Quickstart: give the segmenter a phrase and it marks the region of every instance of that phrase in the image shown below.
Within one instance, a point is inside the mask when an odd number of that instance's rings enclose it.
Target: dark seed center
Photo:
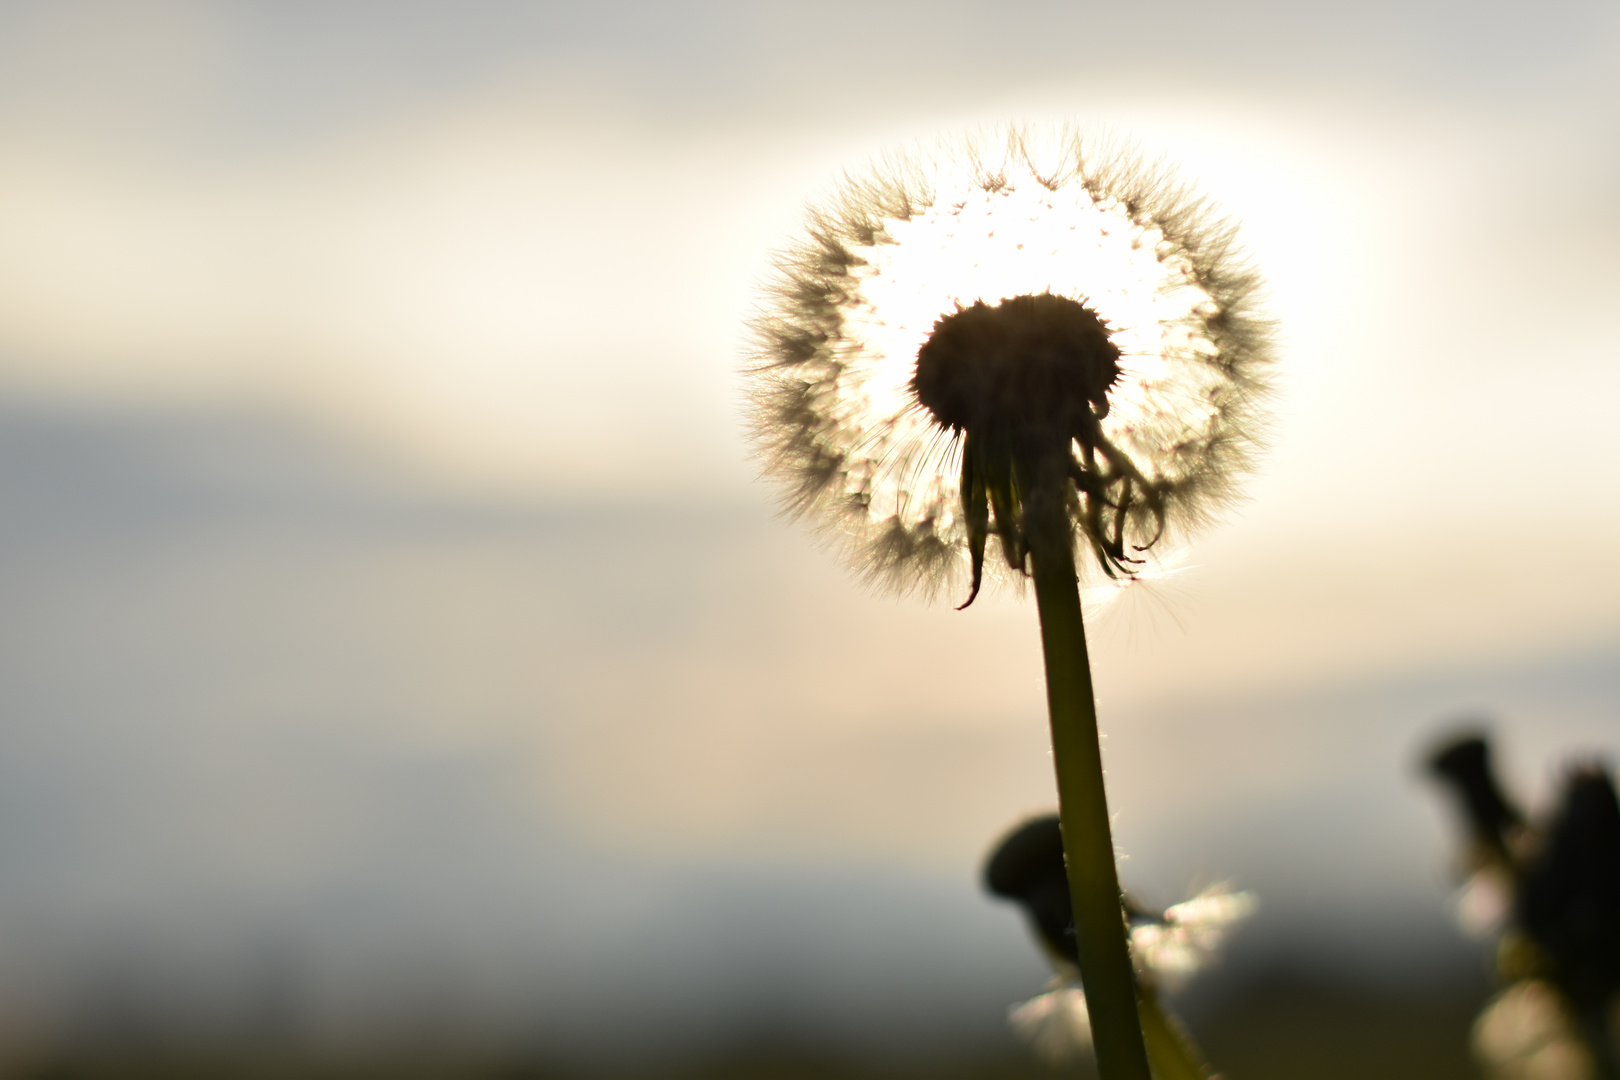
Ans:
[[[942,426],[994,438],[1025,436],[1081,437],[1108,409],[1108,392],[1119,376],[1119,351],[1110,340],[1107,324],[1081,302],[1047,293],[1009,298],[991,307],[981,301],[939,319],[918,354],[913,386],[918,398]]]

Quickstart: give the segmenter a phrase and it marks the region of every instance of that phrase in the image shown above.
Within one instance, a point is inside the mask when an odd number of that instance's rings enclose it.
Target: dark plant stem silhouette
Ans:
[[[1105,1078],[1151,1078],[1140,1018],[1141,1005],[1129,951],[1127,928],[1109,821],[1094,695],[1075,565],[1068,530],[1031,529],[1033,574],[1045,661],[1048,704],[1065,853],[1075,924],[1079,967],[1088,998],[1099,1068]]]

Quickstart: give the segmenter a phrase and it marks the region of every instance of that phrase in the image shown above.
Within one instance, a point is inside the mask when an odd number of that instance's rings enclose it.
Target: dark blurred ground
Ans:
[[[1477,1076],[1466,1051],[1469,1027],[1486,994],[1481,980],[1461,979],[1398,990],[1325,982],[1300,975],[1279,973],[1253,986],[1249,993],[1201,1028],[1201,1040],[1210,1060],[1231,1080],[1254,1080],[1427,1077],[1436,1080]]]
[[[431,1080],[629,1080],[633,1077],[675,1080],[920,1080],[1015,1080],[1094,1074],[1089,1068],[1057,1069],[1040,1065],[1011,1040],[942,1060],[919,1048],[871,1057],[832,1052],[789,1037],[753,1036],[704,1053],[610,1068],[565,1064],[542,1052],[487,1057],[428,1048],[340,1061],[267,1046],[185,1046],[142,1041],[42,1048],[11,1065],[3,1075],[18,1080],[87,1080],[116,1077],[187,1078],[301,1076],[342,1080],[397,1077]],[[1443,1080],[1477,1077],[1467,1053],[1468,1028],[1489,989],[1483,978],[1454,974],[1401,987],[1281,969],[1254,978],[1224,1001],[1203,1003],[1193,1024],[1208,1057],[1228,1080],[1346,1080],[1364,1078]]]

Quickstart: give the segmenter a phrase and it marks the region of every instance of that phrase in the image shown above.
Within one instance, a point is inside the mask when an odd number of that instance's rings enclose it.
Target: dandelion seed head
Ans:
[[[786,507],[830,530],[854,565],[875,580],[902,591],[952,588],[968,569],[973,509],[964,498],[964,443],[975,437],[1049,443],[1074,456],[1073,526],[1116,569],[1135,565],[1130,550],[1150,547],[1165,531],[1194,531],[1228,500],[1259,444],[1259,414],[1270,356],[1269,325],[1257,309],[1258,280],[1234,245],[1233,227],[1172,173],[1104,140],[1012,129],[1000,137],[887,160],[865,177],[847,177],[827,203],[811,211],[805,237],[780,255],[754,333],[749,375],[754,435],[766,470],[781,486]],[[1020,570],[1004,522],[997,521],[1011,567]]]

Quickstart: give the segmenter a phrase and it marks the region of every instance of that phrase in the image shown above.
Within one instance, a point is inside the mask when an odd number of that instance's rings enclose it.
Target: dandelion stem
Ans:
[[[1188,1035],[1175,1018],[1163,1008],[1156,993],[1150,988],[1142,988],[1141,993],[1141,1018],[1147,1049],[1155,1080],[1210,1080],[1211,1073]]]
[[[1079,965],[1092,1027],[1099,1072],[1103,1080],[1151,1080],[1139,1011],[1138,992],[1127,941],[1127,930],[1107,808],[1094,697],[1070,529],[1032,528],[1031,560],[1042,638],[1062,832],[1075,920]]]

